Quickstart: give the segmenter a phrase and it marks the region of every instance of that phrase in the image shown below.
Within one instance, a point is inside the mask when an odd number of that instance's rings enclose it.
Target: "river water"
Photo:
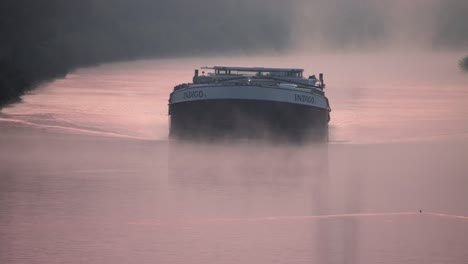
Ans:
[[[65,77],[43,85],[23,97],[23,102],[2,109],[0,115],[0,263],[343,263],[468,263],[468,77],[457,70],[456,61],[462,55],[454,53],[347,54],[218,57],[204,58],[150,60],[110,64],[77,70]],[[307,74],[325,73],[326,92],[331,104],[330,142],[322,144],[278,145],[255,141],[207,143],[168,141],[167,99],[173,85],[191,81],[194,67],[220,64],[228,65],[305,68]]]

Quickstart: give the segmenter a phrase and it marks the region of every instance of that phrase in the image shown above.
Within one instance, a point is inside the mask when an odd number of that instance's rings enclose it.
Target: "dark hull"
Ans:
[[[281,140],[327,140],[328,132],[329,110],[303,105],[268,101],[246,100],[203,100],[199,101],[183,102],[170,105],[170,136],[174,138],[199,139],[213,139],[239,137],[276,139]]]

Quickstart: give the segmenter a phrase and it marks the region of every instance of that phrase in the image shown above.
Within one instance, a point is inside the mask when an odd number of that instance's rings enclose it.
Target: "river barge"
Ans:
[[[325,83],[321,72],[317,79],[314,74],[306,79],[303,75],[304,69],[285,68],[240,67],[216,66],[196,69],[194,75],[192,83],[186,83],[175,86],[169,98],[170,132],[170,137],[175,138],[206,139],[232,137],[266,137],[278,139],[327,139],[331,108],[328,100],[324,93]]]

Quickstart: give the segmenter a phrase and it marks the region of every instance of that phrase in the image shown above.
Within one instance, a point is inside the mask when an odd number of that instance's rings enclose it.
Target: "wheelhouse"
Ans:
[[[304,69],[286,68],[274,68],[252,67],[239,67],[217,66],[213,67],[202,67],[201,70],[213,70],[215,73],[208,73],[208,76],[213,75],[221,77],[226,76],[262,76],[283,77],[291,77],[302,78]]]

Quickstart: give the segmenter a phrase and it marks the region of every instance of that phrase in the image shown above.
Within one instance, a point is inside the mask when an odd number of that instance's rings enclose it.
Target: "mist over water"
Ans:
[[[247,57],[216,57],[138,61],[112,64],[77,70],[66,77],[44,85],[23,98],[23,102],[3,109],[1,118],[8,122],[24,123],[36,127],[48,127],[58,131],[65,130],[72,133],[155,140],[167,139],[168,128],[167,99],[174,85],[191,81],[193,69],[205,65],[233,65],[305,68],[307,74],[324,73],[327,86],[326,93],[331,102],[332,118],[330,123],[331,141],[345,141],[349,143],[369,143],[417,140],[434,137],[466,137],[466,87],[468,80],[454,62],[462,53],[452,52],[430,53],[426,52],[328,53],[310,53],[299,52],[286,55]]]
[[[245,0],[233,2],[206,0],[197,1],[179,0],[170,1],[122,0],[109,2],[100,0],[31,2],[5,0],[0,4],[1,30],[9,37],[0,42],[0,96],[13,95],[25,85],[60,75],[65,76],[46,83],[22,96],[22,102],[0,109],[0,263],[321,263],[444,263],[465,264],[468,257],[468,193],[468,77],[457,68],[457,62],[466,55],[468,44],[468,2],[463,0],[418,0],[408,1],[340,0],[288,1]],[[190,82],[195,68],[214,65],[304,68],[306,75],[325,73],[326,94],[331,103],[330,141],[325,143],[279,144],[257,140],[242,140],[211,143],[168,140],[168,99],[174,85]],[[147,59],[75,69],[97,63],[137,58]]]
[[[452,63],[461,53],[297,53],[278,56],[218,57],[133,61],[80,69],[24,95],[22,102],[3,109],[0,116],[0,262],[5,263],[276,263],[465,263],[468,225],[467,189],[468,109],[467,79]],[[256,141],[219,142],[212,144],[168,140],[167,99],[174,85],[190,81],[195,67],[218,64],[275,67],[303,67],[307,74],[325,73],[326,95],[331,103],[330,142],[319,144],[287,145]]]

